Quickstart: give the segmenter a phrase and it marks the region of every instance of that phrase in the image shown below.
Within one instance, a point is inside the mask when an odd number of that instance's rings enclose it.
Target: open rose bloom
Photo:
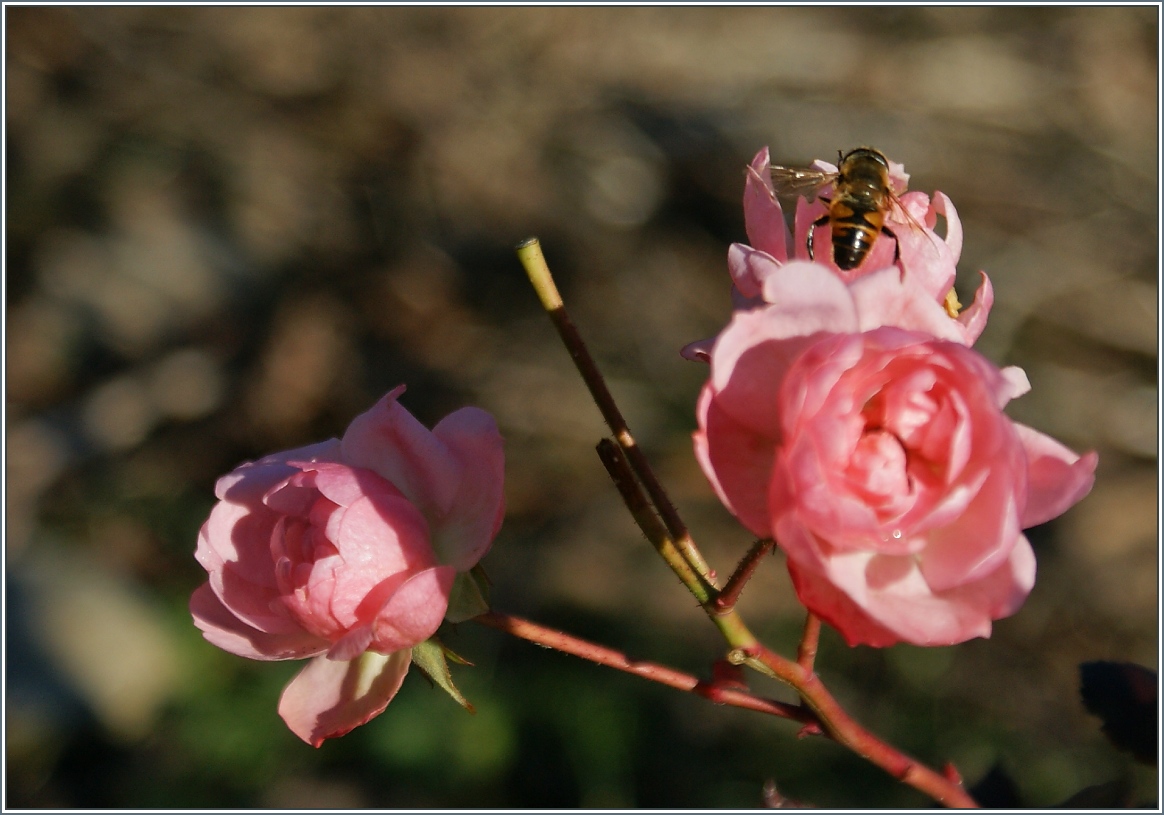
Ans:
[[[234,654],[263,661],[314,657],[287,687],[278,710],[292,731],[314,746],[345,733],[382,712],[400,687],[411,661],[411,649],[433,635],[445,617],[455,577],[472,568],[489,549],[503,517],[503,444],[492,417],[475,407],[455,411],[429,431],[397,402],[402,385],[352,422],[342,438],[273,455],[239,467],[216,483],[218,501],[201,530],[195,555],[210,577],[193,595],[189,607],[206,640]]]
[[[847,275],[828,263],[802,260],[800,228],[794,251],[766,175],[767,150],[751,166],[744,205],[752,246],[734,245],[729,253],[737,309],[729,325],[716,339],[687,348],[685,354],[711,362],[711,375],[700,396],[695,447],[701,466],[725,505],[757,536],[774,538],[784,551],[799,599],[852,643],[885,646],[900,642],[941,646],[990,635],[992,622],[1016,611],[1034,586],[1035,558],[1022,530],[1061,514],[1090,491],[1097,459],[1094,453],[1081,457],[1045,435],[1009,420],[1003,406],[1030,388],[1020,368],[999,369],[969,347],[984,328],[992,294],[985,276],[973,307],[953,314],[947,298],[962,234],[952,206],[944,196],[935,197],[947,219],[947,240],[923,234],[902,242],[900,264],[892,265],[892,238],[878,241],[873,252],[888,248],[888,266],[868,262]],[[815,215],[796,216],[806,228]],[[827,234],[814,245],[827,246]]]

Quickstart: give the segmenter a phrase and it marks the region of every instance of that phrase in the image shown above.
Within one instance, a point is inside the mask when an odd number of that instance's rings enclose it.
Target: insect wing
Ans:
[[[778,196],[789,198],[802,197],[810,199],[815,198],[821,190],[833,185],[838,176],[837,172],[829,172],[807,168],[793,168],[774,165],[770,168],[774,190]]]
[[[899,195],[890,190],[889,197],[892,206],[891,214],[894,219],[907,225],[911,233],[925,236],[930,247],[936,252],[942,252],[938,244],[938,239],[933,230],[928,228],[911,213],[906,205]],[[899,232],[898,239],[903,237]]]

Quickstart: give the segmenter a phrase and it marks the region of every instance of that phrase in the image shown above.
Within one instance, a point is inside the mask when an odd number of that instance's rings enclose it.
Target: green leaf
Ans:
[[[458,574],[451,589],[448,609],[445,616],[446,620],[454,624],[471,619],[490,610],[487,599],[488,591],[488,580],[479,564],[469,572]]]
[[[444,690],[459,704],[471,713],[475,712],[472,704],[467,701],[453,683],[446,656],[464,664],[470,664],[446,648],[435,636],[412,648],[412,662],[435,684]]]

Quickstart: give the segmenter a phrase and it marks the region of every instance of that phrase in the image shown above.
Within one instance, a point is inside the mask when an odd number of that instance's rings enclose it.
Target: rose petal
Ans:
[[[814,229],[814,239],[813,254],[817,261],[828,265],[830,269],[836,269],[831,264],[831,232],[828,223],[818,227],[811,226],[827,213],[827,207],[819,198],[811,202],[799,197],[794,218],[793,250],[790,254],[789,260],[797,259],[811,262],[808,252],[807,243],[809,230]]]
[[[956,264],[960,258],[963,242],[963,231],[958,214],[950,198],[940,191],[934,191],[930,207],[930,214],[927,218],[927,223],[932,227],[934,222],[932,214],[939,214],[944,216],[946,220],[946,234],[944,242],[951,258],[952,264]]]
[[[747,170],[743,203],[746,230],[751,246],[770,255],[782,263],[788,258],[787,247],[790,237],[781,207],[775,195],[771,180],[769,150],[765,147],[757,153]],[[759,291],[741,285],[739,290],[747,296],[755,296]]]
[[[278,633],[263,632],[248,625],[233,614],[222,603],[208,584],[203,584],[192,595],[189,606],[195,624],[203,633],[204,638],[214,645],[236,655],[257,660],[280,660],[304,658],[323,653],[328,647],[328,642],[301,629]]]
[[[760,298],[764,281],[770,275],[780,268],[781,263],[768,253],[740,243],[734,243],[729,247],[728,258],[728,269],[733,281],[735,291],[747,302]]]
[[[448,607],[449,597],[457,572],[453,566],[438,566],[420,572],[407,579],[389,599],[377,616],[373,625],[372,647],[383,652],[412,647],[432,636],[441,624]]]
[[[271,528],[279,516],[262,505],[246,506],[222,500],[213,507],[209,516],[200,529],[194,558],[210,573],[228,564],[243,578],[260,586],[275,586],[270,572],[271,560],[265,545]],[[251,545],[256,541],[262,541],[261,548]]]
[[[737,313],[730,324],[718,338],[712,352],[711,387],[715,389],[720,408],[732,415],[735,420],[767,438],[778,439],[780,418],[776,410],[784,373],[802,349],[814,341],[811,337],[784,338],[785,327],[779,319],[773,319],[767,308],[753,312]]]
[[[765,537],[772,535],[767,483],[772,471],[775,443],[766,443],[747,428],[740,425],[719,407],[709,386],[705,386],[699,401],[699,430],[693,435],[696,458],[721,501],[745,526],[758,536]]]
[[[837,629],[850,644],[889,645],[900,641],[929,646],[956,644],[972,638],[990,636],[992,618],[987,609],[971,602],[951,602],[951,598],[933,594],[911,556],[891,556],[854,552],[828,558],[826,574],[815,580],[812,571],[795,571],[799,565],[789,559],[789,569],[802,602]]]
[[[434,427],[433,432],[459,462],[461,469],[459,488],[454,498],[451,510],[434,524],[432,543],[442,563],[451,565],[461,572],[470,570],[488,551],[504,517],[504,456],[503,441],[493,417],[482,409],[468,407],[448,415]]]
[[[858,330],[860,325],[857,308],[849,289],[839,277],[820,264],[803,262],[790,262],[764,273],[762,284],[763,297],[769,305],[771,319],[779,323],[783,337],[810,335],[819,331],[836,333]]]
[[[461,468],[458,462],[445,445],[398,403],[397,398],[405,390],[403,385],[386,394],[372,409],[354,418],[341,440],[343,459],[346,463],[373,470],[388,480],[423,511],[441,515],[449,511],[459,486]]]
[[[373,627],[369,624],[360,626],[350,631],[335,642],[326,654],[327,658],[334,661],[348,661],[356,658],[365,652],[373,639]]]
[[[817,616],[838,631],[850,646],[865,645],[876,647],[888,647],[901,641],[900,637],[876,622],[849,598],[821,575],[801,566],[789,558],[787,565],[794,587],[801,602]]]
[[[997,568],[1008,558],[1021,533],[1013,483],[1020,464],[1003,460],[998,462],[996,467],[961,516],[953,523],[930,531],[927,536],[930,543],[919,557],[921,573],[934,593],[977,581]]]
[[[237,617],[260,631],[273,634],[293,632],[301,628],[278,602],[279,592],[269,546],[270,536],[277,516],[262,507],[255,511],[224,501],[216,505],[200,531],[195,556],[208,573],[210,586],[223,604]]]
[[[887,267],[864,275],[850,285],[849,290],[857,307],[860,330],[869,331],[882,326],[889,326],[926,333],[939,338],[963,343],[965,331],[957,322],[951,319],[941,304],[933,299],[927,291],[917,283],[917,277],[910,273],[903,275],[897,267]]]
[[[301,467],[305,472],[314,473],[311,486],[331,501],[343,507],[348,507],[361,498],[370,497],[378,501],[382,498],[387,503],[407,502],[406,496],[389,481],[373,470],[342,464],[323,463],[319,464],[301,463]]]
[[[1052,438],[1022,424],[1013,423],[1026,453],[1028,464],[1028,479],[1027,502],[1022,512],[1021,525],[1024,529],[1044,523],[1061,514],[1087,495],[1093,486],[1098,457],[1094,451],[1080,456]]]
[[[714,345],[715,338],[711,338],[693,342],[688,344],[681,349],[680,354],[681,357],[690,361],[695,361],[709,363],[711,356],[711,351]]]
[[[251,505],[258,504],[265,493],[278,482],[294,474],[298,469],[288,465],[287,461],[338,461],[340,456],[340,443],[336,438],[323,442],[271,455],[252,463],[245,463],[217,481],[215,489],[216,496],[221,500],[228,500],[238,504]]]
[[[963,327],[965,344],[969,346],[974,344],[980,336],[985,328],[994,298],[992,285],[987,275],[980,271],[980,284],[971,305],[960,312],[956,321]]]
[[[436,565],[434,554],[429,544],[428,525],[414,506],[402,498],[380,496],[376,501],[368,496],[355,501],[345,514],[334,542],[343,564],[335,569],[335,582],[325,596],[330,597],[330,612],[344,628],[371,621],[368,617],[359,615],[358,610],[374,589],[391,576],[410,573]],[[377,609],[372,607],[367,613],[374,614]]]
[[[288,685],[280,698],[279,713],[292,731],[308,744],[318,748],[327,739],[341,736],[380,714],[399,690],[411,662],[411,651],[403,650],[387,656],[369,651],[352,661],[335,661],[323,656],[313,659]]]

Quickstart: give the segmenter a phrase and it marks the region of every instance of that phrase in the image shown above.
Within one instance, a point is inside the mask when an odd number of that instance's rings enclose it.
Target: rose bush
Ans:
[[[398,690],[409,667],[412,648],[431,637],[446,615],[455,578],[473,567],[490,548],[503,516],[503,449],[495,421],[484,411],[468,407],[452,413],[429,431],[397,402],[402,385],[352,422],[342,437],[243,464],[216,483],[218,501],[200,532],[195,556],[210,577],[192,596],[190,606],[195,622],[209,642],[234,654],[263,661],[315,657],[285,688],[278,710],[292,731],[314,746],[345,733],[381,713]]]
[[[1022,530],[1061,514],[1089,491],[1094,478],[1095,453],[1080,457],[1049,437],[1009,420],[1001,409],[1029,387],[1020,368],[999,369],[965,345],[965,333],[934,314],[939,305],[891,268],[867,274],[849,284],[822,265],[795,261],[780,265],[764,259],[760,307],[737,311],[710,351],[711,375],[700,396],[695,447],[701,466],[725,505],[756,535],[775,538],[785,554],[800,601],[854,644],[883,646],[902,641],[923,645],[952,644],[991,633],[991,623],[1016,611],[1034,585],[1035,559]]]

